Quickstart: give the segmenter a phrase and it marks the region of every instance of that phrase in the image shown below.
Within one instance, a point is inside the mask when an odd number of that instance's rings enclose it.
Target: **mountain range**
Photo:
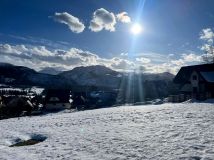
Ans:
[[[174,86],[172,82],[174,75],[167,72],[155,74],[148,74],[140,73],[142,74],[132,73],[124,73],[118,72],[104,66],[99,65],[93,66],[81,67],[77,67],[69,71],[62,71],[58,73],[48,72],[49,74],[45,72],[41,73],[29,68],[21,66],[16,66],[11,64],[5,63],[0,63],[0,83],[2,84],[15,85],[19,85],[36,86],[48,88],[72,88],[76,90],[80,88],[84,90],[88,87],[98,90],[106,89],[115,90],[122,89],[125,93],[129,84],[133,88],[139,88],[138,84],[142,84],[144,91],[149,93],[149,96],[161,97],[165,96],[174,92]],[[54,71],[55,70],[50,68],[48,69]]]
[[[59,88],[70,87],[76,84],[74,81],[70,81],[68,82],[65,78],[61,77],[58,75],[52,75],[48,74],[40,73],[34,70],[27,67],[21,66],[16,66],[11,64],[5,63],[0,63],[0,83],[4,84],[13,85],[35,86],[45,87],[52,88],[52,87]]]

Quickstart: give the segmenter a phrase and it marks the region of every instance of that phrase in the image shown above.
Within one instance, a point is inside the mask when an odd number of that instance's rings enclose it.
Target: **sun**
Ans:
[[[132,25],[131,29],[131,33],[134,33],[132,34],[137,35],[141,33],[142,31],[142,26],[140,24],[136,23]]]

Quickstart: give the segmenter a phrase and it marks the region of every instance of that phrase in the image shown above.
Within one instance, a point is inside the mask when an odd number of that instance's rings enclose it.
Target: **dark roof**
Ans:
[[[190,76],[193,71],[200,72],[209,72],[214,71],[214,63],[210,64],[204,64],[191,66],[187,66],[181,67],[181,68],[173,80],[173,82],[178,84],[185,83],[189,80]]]
[[[214,83],[214,71],[210,71],[212,72],[200,72],[201,75],[207,82]]]
[[[51,97],[56,97],[60,100],[57,102],[65,103],[69,102],[70,92],[70,90],[66,90],[58,89],[60,90],[54,89],[49,89],[44,92],[46,92],[46,96],[45,101],[48,102],[50,101]]]

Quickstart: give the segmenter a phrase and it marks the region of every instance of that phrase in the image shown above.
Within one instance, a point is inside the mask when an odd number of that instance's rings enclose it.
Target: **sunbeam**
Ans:
[[[142,78],[142,74],[140,73],[136,73],[137,68],[133,70],[132,69],[132,73],[128,73],[128,79],[123,79],[122,82],[120,90],[124,90],[122,91],[127,93],[125,93],[125,97],[120,94],[118,94],[118,99],[122,99],[122,97],[126,99],[124,101],[127,103],[134,103],[138,101],[139,102],[140,100],[140,102],[144,101],[144,92]],[[142,22],[142,15],[143,13],[146,0],[140,0],[138,4],[138,7],[136,12],[135,21],[136,23],[133,24],[131,28],[131,33],[137,36],[132,36],[131,42],[131,46],[129,50],[128,58],[132,60],[135,55],[134,54],[136,51],[136,47],[137,41],[139,37],[138,35],[143,31],[143,27],[142,27],[140,22]],[[126,70],[130,70],[129,66],[127,66]]]

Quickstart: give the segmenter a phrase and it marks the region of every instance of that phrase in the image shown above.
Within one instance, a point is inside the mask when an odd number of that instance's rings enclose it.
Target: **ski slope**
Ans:
[[[15,118],[0,121],[0,160],[59,160],[108,160],[112,159],[117,160],[125,160],[129,159],[138,160],[146,159],[153,160],[173,160],[177,159],[186,160],[210,160],[214,159],[214,104],[208,103],[188,103],[184,104],[168,104],[158,105],[136,106],[124,106],[113,108],[99,109],[95,110],[70,113],[59,113],[44,115],[43,116]],[[34,136],[41,136],[46,137],[45,141],[35,145],[18,147],[8,147],[18,140],[27,140]]]

